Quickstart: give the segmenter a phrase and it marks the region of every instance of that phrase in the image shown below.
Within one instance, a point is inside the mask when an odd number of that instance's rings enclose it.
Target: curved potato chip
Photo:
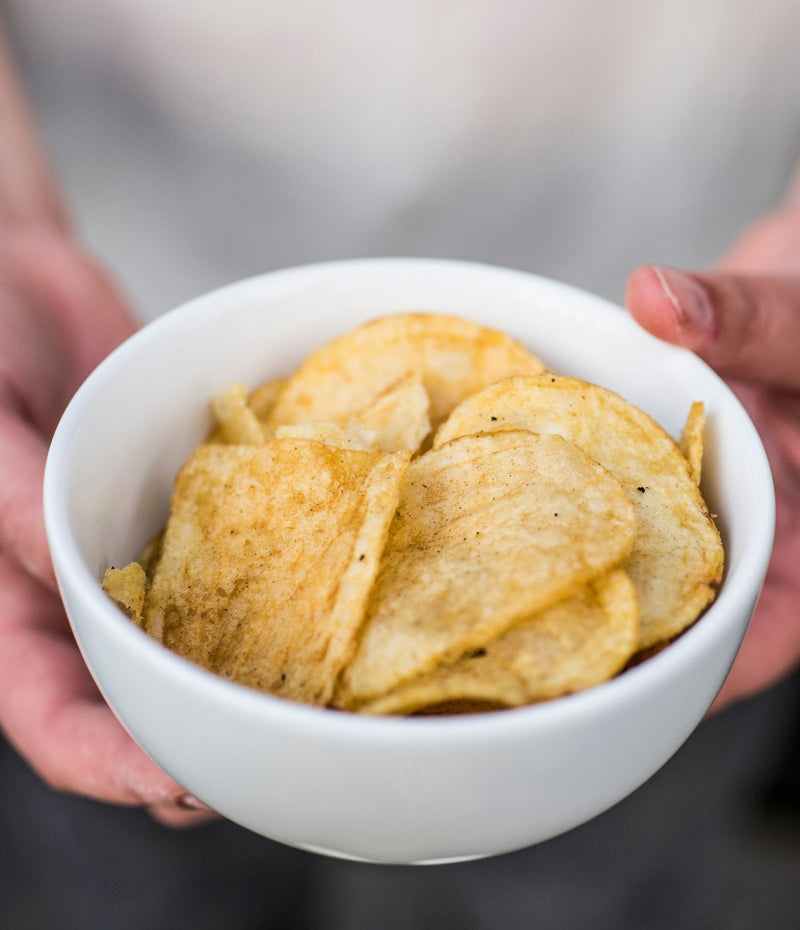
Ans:
[[[235,383],[230,385],[220,394],[212,398],[211,404],[218,428],[209,439],[231,444],[249,444],[264,443],[266,436],[265,429],[249,405],[247,388],[243,384]]]
[[[431,431],[431,424],[429,418],[430,401],[420,377],[412,375],[402,380],[382,394],[368,407],[350,420],[347,430],[354,428],[366,429],[374,434],[376,447],[387,452],[406,448],[413,452],[417,451]]]
[[[375,434],[354,425],[346,430],[331,423],[307,423],[279,426],[275,432],[275,438],[280,439],[290,438],[316,440],[324,443],[329,446],[345,449],[352,449],[364,451],[372,451],[376,449]]]
[[[410,452],[385,454],[336,449],[312,440],[280,439],[257,445],[204,445],[193,454],[178,474],[160,560],[145,602],[145,630],[183,656],[240,683],[309,703],[325,704],[330,700],[337,675],[351,656],[397,503]]]
[[[640,649],[671,638],[691,624],[713,599],[723,571],[723,552],[719,534],[689,470],[689,465],[674,442],[655,421],[611,391],[579,380],[550,374],[544,376],[511,378],[490,387],[461,404],[442,426],[434,440],[435,448],[459,436],[493,430],[528,429],[538,433],[558,433],[574,443],[617,477],[636,508],[638,527],[636,546],[623,566],[630,574],[636,588],[640,607]]]
[[[103,590],[123,611],[132,620],[138,625],[142,626],[142,618],[145,599],[146,581],[146,575],[144,570],[138,562],[131,562],[122,569],[110,568],[105,571],[102,583]]]
[[[634,511],[617,481],[575,446],[556,436],[538,436],[524,430],[460,438],[413,461],[404,480],[401,499],[370,600],[357,653],[342,675],[334,703],[354,708],[445,662],[453,662],[469,649],[480,648],[518,621],[560,600],[571,590],[604,573],[631,552],[636,531]]]
[[[286,383],[286,378],[275,378],[262,383],[253,388],[248,397],[248,405],[259,420],[266,421],[278,395]]]
[[[278,397],[270,414],[269,423],[274,427],[289,423],[329,421],[342,425],[366,409],[386,391],[408,376],[415,375],[420,378],[430,398],[430,419],[434,428],[462,400],[489,384],[514,374],[536,374],[545,367],[522,346],[504,334],[455,317],[421,313],[390,316],[373,321],[337,338],[312,353],[290,378]]]
[[[490,702],[506,706],[519,706],[586,689],[609,679],[623,668],[636,646],[638,635],[638,609],[634,587],[625,572],[616,570],[581,589],[552,607],[516,625],[480,650],[466,655],[450,666],[439,666],[431,673],[361,707],[359,711],[375,714],[410,714],[432,705],[442,706],[445,702]]]
[[[700,485],[702,474],[702,462],[705,437],[704,438],[705,425],[704,406],[702,402],[694,402],[691,407],[679,441],[679,448],[689,464],[690,475],[696,485]]]
[[[432,429],[428,417],[429,399],[419,378],[410,376],[391,388],[357,416],[351,417],[345,428],[329,422],[310,422],[278,426],[275,430],[275,438],[311,438],[344,448],[352,448],[390,452],[404,450],[416,452]]]

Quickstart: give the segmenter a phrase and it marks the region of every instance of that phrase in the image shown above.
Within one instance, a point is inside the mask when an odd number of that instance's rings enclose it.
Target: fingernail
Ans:
[[[176,806],[189,810],[213,813],[213,809],[195,797],[189,794],[185,794],[175,799]]]
[[[673,269],[657,266],[651,266],[663,292],[674,308],[679,324],[701,330],[710,330],[713,322],[713,309],[706,289],[693,278],[685,273]]]

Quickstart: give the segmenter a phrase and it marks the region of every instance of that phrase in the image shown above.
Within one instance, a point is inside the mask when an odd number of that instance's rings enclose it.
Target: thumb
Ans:
[[[800,278],[712,273],[693,273],[657,266],[643,266],[634,271],[627,284],[626,302],[633,316],[641,326],[661,339],[693,350],[723,376],[792,389],[800,389]]]

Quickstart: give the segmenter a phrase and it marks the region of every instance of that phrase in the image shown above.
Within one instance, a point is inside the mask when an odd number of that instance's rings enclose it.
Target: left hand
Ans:
[[[0,729],[32,768],[54,788],[116,803],[147,806],[163,824],[187,825],[212,816],[138,747],[109,710],[92,680],[72,637],[57,590],[45,534],[42,510],[42,479],[48,442],[64,406],[83,378],[111,349],[134,331],[135,324],[126,304],[94,260],[78,244],[60,232],[30,227],[5,230],[0,222]]]
[[[773,472],[777,503],[776,540],[761,598],[735,663],[714,705],[715,709],[771,686],[800,664],[800,204],[788,206],[751,227],[720,262],[709,271],[687,273],[657,266],[640,266],[629,279],[626,300],[631,313],[640,325],[663,340],[692,349],[726,379],[748,410],[763,440]]]

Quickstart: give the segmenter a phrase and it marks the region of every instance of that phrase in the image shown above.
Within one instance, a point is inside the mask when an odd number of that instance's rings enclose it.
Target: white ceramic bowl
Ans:
[[[752,613],[767,565],[773,533],[774,505],[770,471],[758,435],[737,400],[709,368],[688,352],[663,345],[640,330],[622,310],[598,298],[546,279],[494,267],[430,260],[368,260],[295,268],[238,283],[196,299],[143,329],[102,363],[73,398],[53,439],[45,480],[45,514],[54,564],[73,629],[90,668],[112,709],[141,746],[189,791],[232,820],[281,842],[345,857],[392,862],[450,861],[507,852],[561,833],[610,807],[652,775],[684,741],[706,711],[726,676]],[[289,372],[309,351],[333,336],[378,315],[413,309],[453,313],[499,328],[529,345],[551,368],[611,387],[650,413],[673,435],[678,435],[691,401],[702,398],[710,421],[703,490],[719,521],[726,549],[726,576],[717,601],[693,628],[658,656],[596,689],[529,708],[467,717],[375,719],[297,705],[229,683],[170,653],[137,629],[105,598],[98,581],[106,566],[130,561],[165,521],[174,473],[209,428],[207,398],[235,380],[251,383]]]

